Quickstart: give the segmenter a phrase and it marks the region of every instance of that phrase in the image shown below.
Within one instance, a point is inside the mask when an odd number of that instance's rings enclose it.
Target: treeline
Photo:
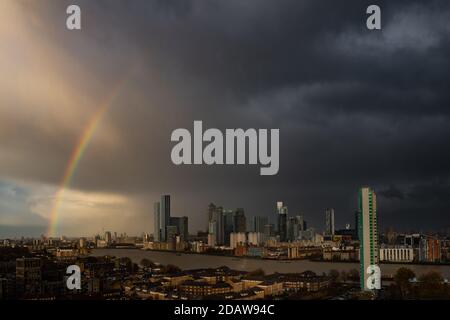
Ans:
[[[445,281],[443,277],[439,272],[433,271],[423,274],[418,277],[416,275],[413,271],[407,268],[399,268],[394,277],[394,282],[386,289],[386,298],[399,300],[412,299],[450,299],[450,287],[449,283]]]
[[[10,261],[14,261],[18,258],[25,257],[31,257],[31,255],[28,249],[29,248],[21,247],[0,247],[0,261],[5,262]]]

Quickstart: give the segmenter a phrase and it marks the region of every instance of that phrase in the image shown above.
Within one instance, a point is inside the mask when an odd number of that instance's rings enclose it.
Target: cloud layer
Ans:
[[[245,207],[249,215],[274,215],[275,200],[285,200],[292,214],[303,213],[320,231],[324,223],[324,207],[335,207],[339,226],[353,221],[352,213],[356,205],[356,189],[362,185],[372,185],[379,191],[380,222],[383,226],[394,225],[401,229],[444,228],[450,225],[448,186],[450,167],[449,139],[450,95],[448,90],[450,63],[450,5],[445,1],[380,1],[383,31],[369,32],[365,27],[365,2],[353,0],[340,3],[334,1],[263,0],[257,1],[228,0],[78,1],[83,13],[83,28],[79,33],[65,30],[65,9],[70,1],[40,0],[5,0],[0,5],[0,151],[0,177],[6,186],[22,185],[34,201],[31,209],[1,210],[1,224],[22,224],[15,218],[17,210],[37,220],[32,224],[45,224],[52,195],[60,183],[71,152],[89,120],[122,78],[130,75],[101,121],[66,194],[67,209],[61,208],[61,232],[87,233],[104,228],[133,232],[152,231],[152,203],[163,193],[172,193],[174,214],[190,216],[191,232],[205,226],[207,204],[213,201],[230,208]],[[280,128],[280,173],[273,177],[260,177],[256,166],[189,167],[173,165],[170,160],[170,133],[178,127],[192,128],[193,120],[202,120],[205,126],[219,128]],[[104,217],[111,214],[107,227]],[[1,193],[1,202],[9,199]],[[121,199],[120,205],[111,201]]]

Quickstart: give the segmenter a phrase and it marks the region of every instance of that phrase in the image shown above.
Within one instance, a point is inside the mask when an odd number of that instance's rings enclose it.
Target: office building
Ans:
[[[275,232],[275,229],[274,224],[266,224],[264,227],[264,235],[266,239],[270,238],[270,237],[274,236]]]
[[[108,246],[109,245],[112,243],[112,237],[111,232],[107,231],[105,233],[105,239],[104,239]]]
[[[283,202],[279,201],[278,203],[277,201],[277,206],[278,226],[278,233],[280,237],[280,242],[284,242],[288,240],[287,232],[288,234],[287,225],[287,221],[288,211],[287,207],[283,205]]]
[[[169,226],[175,226],[177,230],[177,235],[179,235],[181,241],[187,241],[188,237],[188,217],[184,216],[182,217],[170,217],[169,220]]]
[[[179,235],[178,226],[174,225],[168,225],[166,228],[166,232],[167,240],[165,241],[173,241]]]
[[[234,229],[234,214],[233,210],[223,210],[224,230],[224,239],[225,245],[229,246],[230,244],[230,235],[233,231]]]
[[[154,231],[153,238],[154,236],[154,241],[159,242],[161,241],[161,225],[160,221],[161,217],[160,212],[160,204],[159,202],[155,202],[154,205]]]
[[[212,220],[213,219],[213,215],[216,209],[216,206],[212,203],[211,202],[208,206],[207,215],[207,220],[206,229],[208,233],[209,231],[209,224]]]
[[[329,236],[333,236],[335,233],[335,216],[334,209],[332,208],[327,208],[325,211],[325,235]]]
[[[216,230],[217,230],[215,221],[210,221],[209,224],[207,242],[208,242],[208,246],[212,247],[216,246],[217,243],[216,238]]]
[[[377,205],[375,192],[370,187],[364,187],[359,190],[358,200],[359,214],[360,212],[359,221],[359,230],[360,252],[360,286],[362,290],[366,290],[370,289],[367,282],[369,275],[367,272],[369,266],[379,265],[378,225],[377,222]]]
[[[223,245],[225,244],[225,221],[223,212],[223,208],[219,206],[215,206],[213,203],[208,206],[208,220],[209,218],[208,227],[208,243],[210,246]]]
[[[257,216],[253,217],[252,229],[254,232],[263,233],[264,233],[264,226],[268,224],[268,217],[260,216]]]
[[[170,195],[164,195],[161,197],[160,208],[160,223],[161,241],[163,242],[167,241],[167,231],[166,229],[169,224],[170,216]]]
[[[234,216],[234,223],[233,232],[238,233],[242,232],[246,232],[246,220],[245,213],[243,208],[238,208],[235,213]]]
[[[170,224],[170,195],[163,195],[160,202],[154,203],[154,241],[159,242],[167,242],[167,228]]]
[[[179,229],[179,233],[182,241],[188,241],[189,234],[188,223],[188,217],[186,216],[184,216],[179,218],[179,226],[178,224]]]

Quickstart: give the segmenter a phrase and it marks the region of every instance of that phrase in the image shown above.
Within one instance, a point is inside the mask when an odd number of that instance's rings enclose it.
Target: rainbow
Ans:
[[[72,151],[71,155],[64,171],[63,177],[54,198],[53,205],[51,211],[47,232],[48,237],[55,237],[59,221],[59,212],[64,195],[64,193],[70,184],[78,166],[84,154],[102,119],[121,91],[129,77],[125,76],[116,84],[111,92],[104,100],[90,119],[79,137],[75,146]]]

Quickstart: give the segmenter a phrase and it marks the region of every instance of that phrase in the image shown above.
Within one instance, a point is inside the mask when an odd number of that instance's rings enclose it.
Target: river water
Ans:
[[[323,262],[318,262],[306,260],[283,261],[248,258],[239,258],[194,254],[185,254],[177,255],[177,253],[156,251],[147,251],[136,249],[94,249],[91,255],[98,256],[109,255],[119,257],[129,257],[133,262],[138,263],[144,258],[163,264],[172,264],[184,269],[211,268],[222,266],[226,266],[232,269],[243,271],[251,271],[260,268],[268,274],[276,272],[283,273],[298,273],[309,270],[313,271],[318,274],[332,270],[347,271],[354,269],[359,270],[359,264],[355,263]],[[439,271],[445,278],[450,279],[450,266],[421,265],[401,264],[381,264],[380,267],[383,275],[393,275],[399,267],[406,267],[414,271],[417,276],[430,271]]]

